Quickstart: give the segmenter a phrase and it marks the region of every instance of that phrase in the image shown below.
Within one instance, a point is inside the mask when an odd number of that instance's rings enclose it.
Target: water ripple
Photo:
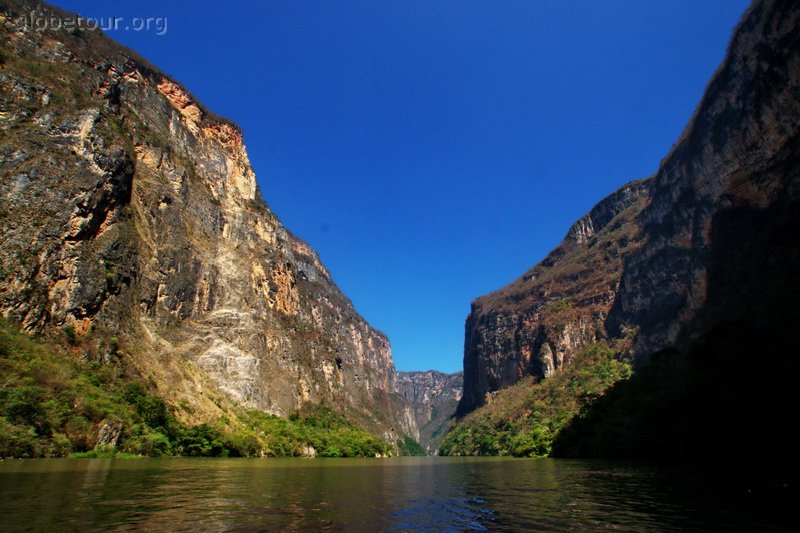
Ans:
[[[481,506],[488,502],[480,499],[446,498],[424,498],[410,501],[408,504],[388,517],[389,531],[407,531],[433,533],[434,532],[489,531],[489,526],[494,520],[494,511]]]
[[[486,531],[707,531],[711,530],[796,531],[795,503],[784,486],[746,484],[738,470],[731,475],[688,467],[586,461],[452,458],[399,458],[387,460],[261,460],[147,459],[127,461],[58,460],[0,461],[0,530],[7,531],[79,530],[84,531],[349,531],[361,533],[376,531],[453,532]]]

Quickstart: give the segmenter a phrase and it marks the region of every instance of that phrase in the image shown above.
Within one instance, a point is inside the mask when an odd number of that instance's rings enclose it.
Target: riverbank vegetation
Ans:
[[[595,401],[614,384],[629,377],[631,373],[631,365],[617,357],[614,350],[605,343],[599,342],[584,347],[570,364],[561,371],[539,383],[535,383],[531,377],[501,391],[487,404],[462,419],[447,433],[440,447],[440,455],[509,455],[525,457],[538,457],[550,455],[553,443],[560,431],[577,415]]]
[[[740,312],[677,347],[656,352],[633,372],[607,345],[590,345],[567,368],[537,384],[530,378],[497,393],[492,401],[457,422],[446,436],[439,452],[443,455],[499,455],[730,462],[757,455],[764,464],[790,462],[800,444],[792,432],[786,432],[786,407],[793,404],[797,368],[793,330],[800,319],[796,304],[797,287],[786,286],[765,298],[766,304]]]
[[[324,406],[308,406],[286,419],[255,411],[243,411],[238,417],[245,423],[233,429],[221,423],[217,426],[210,424],[189,425],[176,418],[175,407],[167,404],[127,367],[124,354],[113,337],[108,343],[110,353],[102,358],[89,357],[76,346],[71,330],[64,331],[64,343],[37,340],[21,332],[12,324],[0,319],[0,457],[124,456],[139,455],[153,456],[172,455],[195,456],[299,456],[358,457],[391,455],[393,449],[382,440],[366,432],[343,416]]]
[[[781,316],[778,320],[752,318],[727,321],[677,349],[665,350],[656,354],[629,379],[618,383],[563,430],[554,444],[554,456],[566,457],[633,458],[651,460],[692,460],[734,462],[746,457],[758,456],[763,463],[793,461],[799,443],[795,433],[787,431],[787,409],[795,400],[797,365],[794,358],[786,355],[797,351],[792,333],[796,323],[798,312],[788,310],[784,315],[764,314],[764,317]]]

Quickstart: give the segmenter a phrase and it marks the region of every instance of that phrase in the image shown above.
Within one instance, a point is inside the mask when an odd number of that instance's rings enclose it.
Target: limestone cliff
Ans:
[[[79,336],[92,335],[100,346],[113,336],[133,366],[176,406],[182,406],[181,417],[200,422],[231,415],[230,406],[240,405],[286,416],[308,402],[324,402],[351,415],[392,442],[402,433],[415,433],[395,392],[396,378],[388,339],[359,316],[310,247],[283,227],[261,198],[238,126],[209,112],[186,89],[131,52],[93,30],[34,30],[26,25],[31,15],[68,16],[59,10],[34,3],[13,1],[0,4],[0,243],[0,312],[33,332],[67,328]]]
[[[641,363],[652,353],[684,341],[743,310],[756,308],[770,293],[797,285],[791,265],[796,263],[795,230],[798,224],[800,180],[800,4],[783,0],[758,0],[750,7],[735,31],[726,57],[709,84],[692,120],[653,178],[628,185],[599,204],[570,230],[564,242],[537,266],[511,285],[475,301],[466,323],[464,395],[458,410],[463,415],[485,402],[492,393],[529,375],[542,380],[570,361],[577,348],[597,338],[616,338],[618,350],[632,353]]]
[[[464,393],[458,408],[459,414],[466,414],[487,401],[493,392],[513,384],[526,376],[533,376],[538,380],[546,378],[570,362],[579,348],[590,342],[607,336],[603,323],[613,303],[622,269],[623,257],[639,245],[637,216],[647,202],[649,180],[641,180],[627,185],[604,199],[570,228],[563,242],[542,261],[517,280],[492,294],[476,299],[467,318],[464,360]]]
[[[449,421],[454,415],[463,390],[463,372],[448,374],[431,370],[429,371],[399,372],[397,380],[398,391],[406,401],[414,415],[416,425],[419,429],[418,440],[431,456],[436,453]]]
[[[627,256],[619,292],[608,325],[617,334],[625,325],[639,330],[634,350],[641,359],[666,346],[677,344],[742,310],[758,305],[787,275],[787,266],[795,261],[793,245],[800,204],[800,3],[785,0],[754,1],[735,32],[725,59],[708,85],[703,98],[686,130],[662,163],[652,183],[651,202],[639,217],[644,245]]]

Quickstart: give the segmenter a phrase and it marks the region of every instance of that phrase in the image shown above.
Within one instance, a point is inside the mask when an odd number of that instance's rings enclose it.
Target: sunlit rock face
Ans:
[[[485,403],[492,393],[530,375],[543,380],[570,362],[577,350],[586,344],[606,337],[604,322],[613,304],[622,269],[623,258],[639,245],[637,216],[648,200],[649,180],[641,180],[627,185],[604,199],[570,228],[563,242],[541,262],[508,286],[474,301],[467,319],[464,361],[464,393],[458,408],[459,414],[464,414]]]
[[[0,23],[2,51],[0,78],[0,199],[0,311],[34,332],[70,327],[79,335],[117,335],[132,363],[176,404],[188,405],[182,416],[203,421],[224,414],[231,403],[286,416],[306,402],[326,402],[394,440],[400,433],[415,433],[396,394],[396,376],[388,339],[359,316],[310,247],[283,227],[261,198],[238,126],[209,112],[186,89],[131,52],[93,31],[31,31],[21,17],[32,14],[66,16],[63,12],[22,2],[4,2]]]
[[[397,379],[397,385],[398,391],[406,401],[414,417],[413,425],[419,428],[419,433],[415,437],[430,455],[437,454],[439,445],[451,419],[455,413],[457,405],[462,396],[463,384],[463,372],[448,374],[431,370],[429,371],[398,372]]]
[[[798,248],[793,244],[800,224],[800,134],[800,3],[782,0],[754,1],[735,31],[726,58],[710,82],[691,122],[652,178],[627,185],[604,200],[571,228],[561,245],[521,278],[496,292],[475,300],[466,323],[464,393],[458,412],[464,414],[483,404],[494,392],[530,374],[542,380],[569,362],[577,349],[589,342],[606,338],[641,362],[657,351],[682,342],[742,310],[762,307],[774,290],[794,290],[798,273]]]

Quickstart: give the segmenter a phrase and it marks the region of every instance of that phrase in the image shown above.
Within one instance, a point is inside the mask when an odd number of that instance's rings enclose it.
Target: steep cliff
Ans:
[[[787,376],[794,375],[792,327],[800,266],[796,237],[800,222],[800,10],[796,1],[756,0],[735,30],[727,55],[710,82],[692,120],[655,175],[642,185],[639,201],[615,216],[626,218],[631,246],[617,247],[618,257],[604,261],[600,247],[577,258],[587,285],[568,285],[558,294],[571,313],[559,341],[530,342],[547,334],[546,316],[535,309],[553,310],[549,293],[532,298],[520,287],[533,281],[544,267],[564,269],[566,254],[551,260],[552,255],[513,285],[476,301],[467,323],[465,358],[465,394],[459,409],[463,415],[482,403],[486,395],[529,374],[541,380],[560,365],[549,365],[549,353],[559,354],[553,361],[568,361],[577,347],[606,336],[618,354],[626,354],[648,368],[614,386],[608,400],[593,407],[597,394],[584,396],[570,415],[591,421],[571,429],[561,448],[575,454],[625,455],[684,454],[703,448],[703,455],[712,456],[724,448],[740,454],[755,440],[741,436],[745,428],[765,421],[773,434],[768,445],[788,449],[777,434],[790,387]],[[577,250],[586,224],[577,223],[558,250]],[[534,395],[515,404],[519,409],[540,405],[524,416],[541,417],[549,400],[536,405]],[[584,295],[606,294],[599,307]],[[653,353],[660,352],[656,363],[646,364]]]
[[[463,372],[448,374],[432,370],[430,371],[399,372],[397,379],[398,392],[403,396],[414,415],[416,425],[419,429],[418,441],[426,450],[428,454],[434,454],[438,451],[439,445],[450,420],[454,415],[463,390]]]
[[[396,376],[387,337],[366,323],[336,286],[314,250],[283,227],[261,198],[238,126],[211,113],[183,87],[134,54],[94,30],[31,29],[30,16],[70,17],[57,9],[26,2],[3,2],[0,12],[0,132],[0,312],[29,331],[44,332],[64,328],[108,354],[111,337],[128,360],[189,421],[200,422],[234,416],[230,406],[245,406],[285,417],[307,403],[327,403],[394,442],[399,434],[416,432],[396,391]]]
[[[727,56],[707,87],[703,99],[680,139],[663,161],[652,183],[651,201],[640,217],[644,245],[627,256],[618,294],[608,325],[617,334],[626,324],[638,329],[635,352],[642,359],[657,350],[681,342],[727,317],[733,311],[755,305],[784,277],[791,260],[793,235],[790,229],[797,219],[800,184],[797,171],[800,156],[800,6],[797,2],[778,0],[755,1],[734,33]]]
[[[767,0],[754,2],[735,32],[726,59],[714,76],[689,126],[665,160],[653,181],[651,204],[641,214],[643,246],[627,257],[618,296],[607,323],[611,332],[633,327],[638,331],[632,351],[641,367],[629,381],[621,382],[576,418],[554,443],[558,455],[705,458],[732,461],[754,453],[764,462],[793,462],[800,442],[786,427],[793,416],[795,377],[798,372],[796,325],[799,321],[800,273],[800,135],[800,5],[795,1]]]
[[[464,394],[458,408],[459,415],[463,415],[482,405],[493,392],[513,384],[528,375],[541,381],[568,364],[580,347],[607,336],[604,325],[607,315],[613,304],[622,270],[623,258],[639,245],[637,217],[648,200],[649,180],[640,180],[629,184],[605,198],[570,228],[563,242],[542,261],[514,282],[492,294],[476,299],[467,318],[464,360]]]

